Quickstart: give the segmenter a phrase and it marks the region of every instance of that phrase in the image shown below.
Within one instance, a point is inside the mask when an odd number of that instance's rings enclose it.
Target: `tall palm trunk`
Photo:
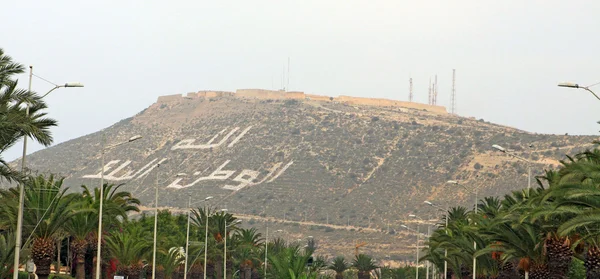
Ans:
[[[596,246],[590,246],[586,254],[584,265],[586,268],[586,279],[600,279],[600,248]]]
[[[548,269],[548,266],[544,264],[534,264],[533,263],[529,272],[529,278],[532,279],[546,279],[551,278],[550,273]]]
[[[138,264],[127,265],[129,266],[123,266],[117,269],[117,272],[126,276],[130,279],[139,279],[143,269],[143,265],[140,263],[136,263]]]
[[[252,273],[252,263],[250,260],[246,260],[241,264],[240,269],[240,279],[251,279]]]
[[[568,238],[548,237],[544,244],[547,252],[548,268],[550,272],[550,279],[563,279],[568,277],[568,273],[570,265],[572,260],[573,252],[570,247],[570,242]]]
[[[358,274],[358,279],[369,279],[371,278],[370,273],[371,272],[365,271],[359,271]]]
[[[499,271],[498,279],[516,279],[520,278],[519,275],[516,270],[515,267],[514,263],[510,262],[506,262],[508,263],[501,264],[501,267]]]
[[[36,266],[36,273],[40,279],[47,279],[50,273],[50,267],[52,263],[55,250],[55,242],[52,238],[46,237],[40,237],[34,239],[32,243],[31,255]]]
[[[85,255],[87,250],[88,244],[87,240],[83,239],[81,240],[73,240],[71,243],[71,249],[72,247],[74,254],[75,252],[76,275],[76,279],[85,279]]]

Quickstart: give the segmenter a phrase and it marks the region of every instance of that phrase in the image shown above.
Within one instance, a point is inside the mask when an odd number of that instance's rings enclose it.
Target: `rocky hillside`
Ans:
[[[429,218],[435,218],[435,212],[422,204],[425,199],[444,205],[470,204],[473,197],[459,187],[446,184],[447,180],[460,180],[463,185],[481,187],[480,195],[500,195],[527,185],[527,165],[491,149],[491,144],[499,144],[534,162],[532,168],[535,175],[556,165],[564,156],[592,146],[593,137],[534,134],[478,120],[415,108],[371,106],[344,103],[333,100],[242,98],[229,95],[211,97],[177,98],[156,103],[131,118],[125,119],[102,131],[75,139],[35,153],[28,158],[30,168],[37,171],[59,173],[67,177],[66,183],[72,187],[99,184],[101,138],[105,136],[108,145],[124,141],[134,135],[142,135],[143,139],[106,151],[105,178],[114,183],[126,183],[125,189],[133,193],[151,208],[157,179],[160,193],[160,206],[184,208],[190,195],[193,203],[207,196],[215,196],[210,204],[242,215],[253,225],[261,228],[268,219],[271,227],[284,229],[287,233],[281,236],[293,240],[311,235],[320,238],[321,252],[332,255],[339,253],[350,255],[354,250],[352,242],[365,240],[368,244],[360,251],[371,253],[380,259],[398,260],[409,254],[406,240],[413,239],[405,232],[397,234],[401,224],[409,222],[407,215],[413,213]]]

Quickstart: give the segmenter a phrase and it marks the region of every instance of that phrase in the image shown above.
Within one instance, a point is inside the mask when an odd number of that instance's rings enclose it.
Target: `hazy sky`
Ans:
[[[161,95],[184,93],[206,89],[225,90],[280,87],[281,73],[289,56],[291,60],[290,89],[309,93],[374,97],[408,100],[408,77],[414,79],[415,101],[427,103],[428,78],[438,75],[439,91],[438,104],[449,106],[452,68],[457,70],[457,104],[459,114],[539,133],[597,134],[600,127],[600,101],[583,90],[559,88],[555,85],[561,81],[573,81],[587,86],[600,81],[599,49],[600,1],[517,0],[489,1],[329,1],[325,0],[309,1],[109,1],[9,1],[3,3],[2,48],[16,60],[26,65],[34,65],[34,73],[56,83],[80,80],[86,88],[59,89],[48,96],[49,114],[60,122],[53,132],[58,143],[102,129],[149,106]],[[39,79],[33,79],[33,90],[44,93],[53,86]],[[4,155],[8,160],[20,156],[20,144]],[[27,74],[20,77],[21,87],[27,88]],[[35,144],[30,151],[41,148]]]

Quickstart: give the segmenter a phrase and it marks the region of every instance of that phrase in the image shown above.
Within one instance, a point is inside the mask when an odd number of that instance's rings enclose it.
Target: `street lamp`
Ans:
[[[598,83],[588,86],[580,86],[579,84],[568,82],[562,82],[558,84],[559,87],[574,88],[579,89],[583,89],[589,92],[595,96],[596,98],[600,100],[600,97],[598,96],[590,89],[588,88],[594,85],[598,84]]]
[[[156,254],[157,236],[158,214],[158,195],[159,179],[158,181],[159,172],[157,171],[156,178],[155,197],[155,210],[154,229],[153,250],[152,272],[152,277],[150,278],[154,279],[155,278],[156,266]],[[175,176],[177,177],[187,175],[184,173],[179,173]],[[160,164],[157,164],[157,170],[160,166]]]
[[[226,254],[227,246],[227,228],[233,226],[242,222],[242,221],[238,219],[228,225],[227,224],[227,220],[225,220],[224,233],[224,255],[223,266],[224,264],[223,273],[223,278],[226,278],[226,274],[227,264],[226,258],[227,252]],[[228,209],[223,209],[220,211],[226,212],[227,210]]]
[[[205,228],[204,251],[204,259],[203,278],[206,279],[207,277],[207,260],[208,232],[208,225],[209,219],[206,203],[204,203],[204,213],[206,217],[205,222]],[[207,197],[205,200],[209,200]]]
[[[532,162],[507,150],[501,146],[496,144],[495,144],[491,147],[498,151],[506,154],[516,159],[527,163],[528,171],[528,185],[527,189],[530,189],[531,187],[531,166]]]
[[[415,231],[417,235],[416,250],[416,274],[415,278],[418,279],[419,269],[419,227],[417,222],[417,228],[416,230],[412,229],[405,225],[402,225],[400,226],[410,231]],[[410,214],[409,217],[416,218],[417,218],[417,216],[412,214]]]
[[[183,279],[187,279],[187,270],[188,272],[187,265],[189,252],[190,238],[190,216],[192,205],[192,196],[188,196],[188,218],[187,231],[185,237],[185,262],[183,265]],[[206,244],[207,242],[205,238],[204,240],[204,254],[205,254],[204,258],[206,259],[206,249],[207,245]],[[213,198],[211,197],[207,197],[202,200],[199,202],[204,202],[208,201]],[[208,239],[208,220],[206,220],[206,233]],[[183,173],[179,173],[178,176],[184,176],[187,174]],[[204,265],[204,270],[206,270],[206,260],[204,260],[205,266]],[[204,208],[205,208],[204,212],[206,213],[206,206],[206,204]],[[206,274],[206,271],[203,273]]]
[[[437,208],[441,210],[445,211],[446,216],[445,217],[445,225],[446,235],[448,232],[448,215],[449,213],[447,209],[443,209],[443,208],[429,201],[424,201],[424,203]],[[444,279],[447,279],[447,261],[445,258],[444,263]],[[446,259],[447,257],[447,247],[445,250],[445,254],[444,255]]]
[[[19,264],[20,252],[21,248],[22,230],[23,215],[24,203],[24,187],[23,183],[19,183],[19,203],[17,220],[16,237],[14,253],[13,279],[18,279]],[[26,158],[27,148],[27,135],[23,135],[23,149],[21,167],[22,173],[26,172],[25,171]],[[83,84],[79,83],[67,83],[63,85],[57,85],[46,93],[40,97],[40,99],[46,96],[56,89],[63,87],[83,87]],[[29,66],[30,70],[29,77],[28,91],[31,92],[32,90],[33,66]],[[26,103],[26,117],[29,117],[29,110],[30,104]]]
[[[446,183],[460,186],[464,188],[468,191],[472,193],[474,193],[475,198],[474,203],[474,211],[476,215],[478,211],[477,201],[478,193],[478,188],[480,187],[475,187],[472,189],[470,189],[465,186],[454,180],[450,180]],[[475,240],[474,241],[473,246],[474,244],[473,264],[473,279],[476,279],[476,258],[475,253],[477,246],[477,244]]]
[[[102,143],[101,158],[101,172],[100,189],[100,193],[98,225],[97,247],[96,264],[96,279],[100,279],[101,265],[101,247],[102,227],[103,211],[104,189],[104,177],[105,167],[104,162],[105,152],[118,146],[132,142],[142,138],[142,136],[138,135],[132,137],[125,141],[106,147],[106,138],[103,133]]]

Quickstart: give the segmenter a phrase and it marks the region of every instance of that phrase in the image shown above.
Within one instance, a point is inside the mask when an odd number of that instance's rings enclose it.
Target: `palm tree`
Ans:
[[[0,278],[8,278],[12,272],[11,271],[11,264],[14,258],[15,239],[14,235],[7,233],[0,233]]]
[[[252,271],[256,272],[256,267],[261,266],[264,258],[264,249],[260,249],[264,246],[264,240],[256,228],[244,229],[242,228],[235,231],[232,240],[232,246],[236,256],[233,256],[234,265],[239,266],[240,278],[251,278]],[[271,254],[273,252],[270,246],[269,250]]]
[[[32,138],[42,145],[47,146],[51,144],[53,140],[49,129],[56,125],[56,121],[46,117],[46,113],[41,111],[48,107],[36,93],[17,88],[17,81],[6,80],[0,84],[0,154],[11,147],[25,136]],[[9,181],[20,181],[24,177],[19,172],[12,169],[5,160],[0,157],[0,177]],[[22,105],[29,104],[29,114],[27,115],[26,110]],[[0,80],[3,76],[0,72]]]
[[[42,99],[35,93],[17,88],[17,81],[13,79],[13,76],[24,72],[25,68],[22,64],[17,63],[0,48],[0,154],[12,146],[25,136],[30,137],[46,147],[52,143],[52,137],[49,128],[56,125],[56,121],[48,118],[45,118],[46,114],[41,112],[46,106]],[[24,177],[20,173],[12,169],[0,155],[0,179],[5,179],[9,181],[20,180]],[[29,104],[29,116],[22,104]]]
[[[103,191],[104,196],[103,203],[103,224],[107,224],[113,228],[117,228],[123,221],[127,220],[128,213],[133,212],[139,212],[140,201],[132,196],[132,194],[126,191],[120,191],[120,189],[124,184],[117,185],[105,183]],[[98,220],[99,205],[100,199],[100,188],[95,188],[91,189],[84,184],[80,187],[83,189],[82,198],[91,202],[91,207],[93,211],[88,218]],[[98,242],[97,244],[97,221],[94,229],[87,237],[88,248],[95,256],[96,254]],[[102,231],[105,232],[111,228],[104,227]]]
[[[69,233],[72,238],[70,242],[71,248],[75,256],[75,261],[76,267],[75,271],[77,279],[85,279],[85,256],[88,249],[90,236],[97,228],[98,219],[93,208],[93,200],[88,196],[78,195],[80,200],[80,212],[76,214],[65,223],[65,230]]]
[[[152,237],[151,233],[135,223],[129,223],[125,225],[123,230],[112,232],[106,239],[106,243],[111,257],[117,260],[117,272],[130,278],[139,278],[143,268],[143,262],[148,259],[152,249]]]
[[[12,76],[15,75],[20,74],[24,72],[25,68],[22,64],[14,62],[11,57],[5,54],[3,49],[0,47],[0,84],[4,84],[8,81],[10,81]]]
[[[372,276],[370,276],[371,271],[372,271],[378,268],[372,258],[367,255],[363,254],[358,254],[353,261],[352,266],[358,270],[358,279],[368,279]]]
[[[336,279],[342,279],[344,278],[343,273],[349,268],[349,264],[348,264],[343,256],[337,256],[332,262],[329,266],[328,268],[336,272]]]
[[[23,220],[24,228],[28,228],[27,232],[30,236],[31,240],[31,255],[33,260],[37,267],[36,272],[39,278],[46,279],[50,273],[50,268],[55,252],[56,236],[62,232],[66,223],[75,215],[79,212],[79,207],[76,194],[66,194],[67,188],[62,188],[63,178],[57,179],[52,175],[46,177],[41,175],[27,180],[24,204],[27,210],[23,216]],[[11,189],[16,192],[15,188]]]
[[[307,269],[307,264],[310,257],[312,257],[312,250],[303,250],[297,245],[292,245],[281,250],[276,253],[269,253],[268,258],[270,263],[268,277],[280,279],[289,279],[298,278],[303,275],[314,276],[316,273],[309,269]]]

